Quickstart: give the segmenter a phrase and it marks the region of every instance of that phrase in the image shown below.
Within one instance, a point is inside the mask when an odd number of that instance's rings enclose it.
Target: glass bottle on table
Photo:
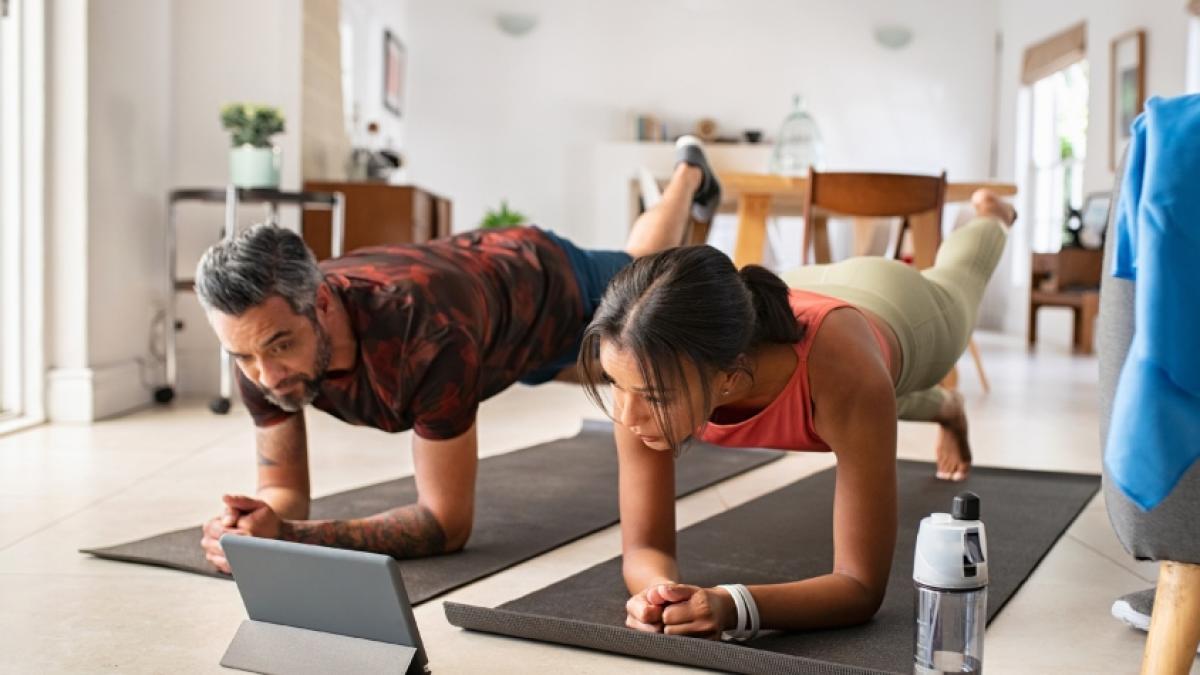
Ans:
[[[774,174],[793,176],[806,176],[810,168],[823,168],[823,141],[817,124],[806,108],[802,96],[796,94],[793,99],[793,109],[785,119],[776,138],[770,161],[769,171]]]

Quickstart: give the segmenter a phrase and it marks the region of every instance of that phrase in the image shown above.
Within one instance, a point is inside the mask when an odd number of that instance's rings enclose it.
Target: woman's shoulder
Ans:
[[[877,379],[891,387],[890,377],[868,318],[849,304],[830,310],[811,337],[812,343],[808,358],[809,380],[815,397],[820,398],[821,392],[851,390],[857,390]]]

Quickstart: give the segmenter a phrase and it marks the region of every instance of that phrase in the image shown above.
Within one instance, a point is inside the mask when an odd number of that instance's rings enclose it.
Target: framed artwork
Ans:
[[[403,105],[404,83],[404,71],[406,63],[406,57],[403,45],[395,35],[389,31],[385,31],[384,46],[383,91],[383,103],[385,108],[396,116],[401,116]]]
[[[1112,208],[1112,193],[1108,191],[1088,193],[1080,212],[1080,218],[1081,224],[1079,238],[1081,246],[1088,249],[1102,249],[1105,236],[1109,215]]]
[[[1114,172],[1130,138],[1130,127],[1135,118],[1142,112],[1145,99],[1145,31],[1140,29],[1115,37],[1111,44],[1110,121],[1110,167]]]

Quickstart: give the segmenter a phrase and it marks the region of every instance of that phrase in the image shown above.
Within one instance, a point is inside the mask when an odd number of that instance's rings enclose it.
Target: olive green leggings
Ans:
[[[905,420],[930,421],[939,417],[949,393],[938,384],[951,370],[966,347],[975,324],[980,299],[1005,247],[1007,230],[996,218],[978,217],[948,236],[940,247],[933,267],[922,271],[900,262],[879,257],[857,257],[831,264],[803,266],[780,275],[790,286],[841,299],[875,313],[891,327],[900,345],[901,371],[896,387],[898,415]]]

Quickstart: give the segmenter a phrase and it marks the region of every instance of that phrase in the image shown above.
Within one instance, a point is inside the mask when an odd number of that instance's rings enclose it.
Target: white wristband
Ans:
[[[737,584],[735,586],[740,592],[747,607],[747,612],[749,616],[749,635],[743,639],[750,640],[757,636],[761,627],[760,616],[755,599],[745,585]]]
[[[744,587],[738,584],[723,584],[718,587],[728,592],[735,605],[737,613],[737,624],[736,629],[722,632],[723,637],[738,641],[745,641],[751,634],[748,630],[750,619],[750,611],[745,599],[748,593],[743,594]]]

